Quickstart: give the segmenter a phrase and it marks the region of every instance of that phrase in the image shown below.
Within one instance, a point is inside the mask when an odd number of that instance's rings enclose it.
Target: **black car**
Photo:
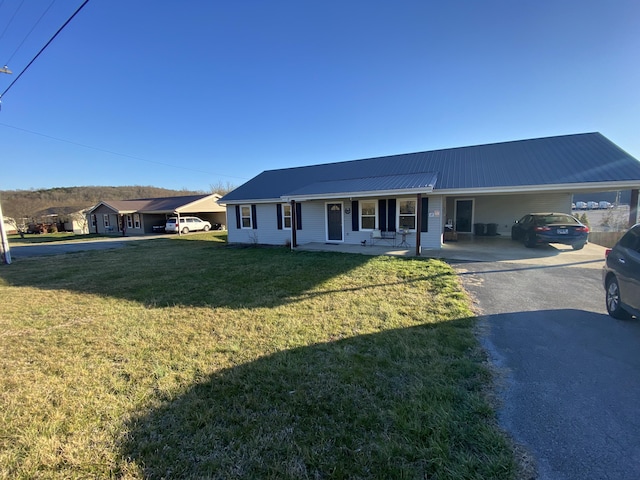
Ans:
[[[511,236],[512,240],[523,241],[526,247],[532,248],[539,244],[559,243],[563,244],[570,245],[576,250],[582,249],[587,242],[588,238],[589,228],[574,217],[568,214],[560,213],[531,213],[526,215],[516,222],[512,227]]]
[[[612,249],[606,251],[606,261],[603,270],[603,282],[606,294],[606,307],[609,315],[620,320],[633,316],[640,317],[640,223],[630,228]]]

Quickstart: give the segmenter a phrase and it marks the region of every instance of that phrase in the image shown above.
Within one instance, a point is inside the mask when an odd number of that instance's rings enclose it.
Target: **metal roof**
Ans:
[[[119,213],[123,214],[136,212],[141,213],[173,213],[195,202],[211,197],[215,200],[220,196],[216,194],[204,194],[200,195],[194,195],[143,199],[121,200],[115,200],[103,201],[91,209],[89,213],[101,205],[104,205]]]
[[[589,185],[622,183],[640,185],[640,162],[599,133],[577,134],[421,152],[285,169],[265,171],[223,197],[219,203],[236,203],[248,200],[265,201],[300,195],[327,195],[351,185],[351,192],[357,193],[359,188],[386,190],[383,179],[399,178],[405,175],[434,175],[433,191],[468,191],[507,188],[542,187],[550,185],[564,185],[584,188]],[[393,190],[402,193],[403,187],[399,186]],[[425,187],[424,193],[431,191]]]
[[[438,175],[429,172],[425,173],[394,175],[338,180],[322,181],[313,183],[306,185],[301,188],[288,193],[286,196],[293,197],[325,194],[346,194],[353,193],[364,194],[368,193],[375,194],[375,192],[401,190],[412,190],[416,189],[422,192],[431,191]]]

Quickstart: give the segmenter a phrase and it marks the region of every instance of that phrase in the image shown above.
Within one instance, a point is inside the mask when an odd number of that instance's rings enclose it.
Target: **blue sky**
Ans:
[[[92,185],[147,185],[167,188],[209,191],[213,185],[239,185],[264,170],[520,139],[597,131],[640,159],[640,4],[637,0],[439,1],[320,0],[316,1],[91,0],[2,98],[0,114],[0,190],[32,189]],[[0,66],[7,64],[14,75],[0,74],[0,94],[81,4],[82,0],[0,0]]]

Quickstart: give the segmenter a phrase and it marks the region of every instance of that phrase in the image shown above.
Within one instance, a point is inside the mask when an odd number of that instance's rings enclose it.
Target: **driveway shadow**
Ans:
[[[600,313],[575,309],[525,311],[484,316],[479,321],[480,338],[499,374],[502,400],[499,415],[501,425],[537,459],[540,478],[563,478],[567,479],[602,478],[635,479],[640,477],[640,446],[637,439],[640,390],[640,321],[618,321]]]

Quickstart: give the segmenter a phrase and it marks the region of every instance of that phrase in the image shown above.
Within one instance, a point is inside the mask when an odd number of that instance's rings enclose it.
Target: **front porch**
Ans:
[[[445,242],[440,249],[422,249],[421,258],[435,258],[450,261],[458,262],[462,261],[481,262],[491,261],[538,262],[542,260],[554,262],[563,262],[567,260],[590,263],[595,259],[599,262],[604,261],[604,247],[594,244],[587,244],[583,250],[575,251],[570,246],[556,244],[527,248],[520,242],[512,241],[510,236],[502,235],[489,237],[485,236],[459,235],[457,242]],[[300,245],[294,250],[305,251],[324,251],[370,255],[383,255],[409,257],[415,257],[415,246],[404,248],[383,245],[365,246],[356,244],[326,243],[319,242]]]

